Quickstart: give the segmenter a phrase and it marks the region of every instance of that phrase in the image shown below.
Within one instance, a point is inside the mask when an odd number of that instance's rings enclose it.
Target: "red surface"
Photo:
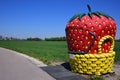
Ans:
[[[78,52],[84,51],[85,52],[88,48],[89,47],[91,42],[92,42],[94,38],[89,32],[91,32],[96,35],[96,39],[93,46],[92,47],[89,51],[88,53],[93,54],[99,53],[98,52],[98,43],[102,37],[107,36],[105,35],[109,35],[113,37],[114,39],[115,37],[116,29],[116,25],[114,21],[114,20],[109,17],[110,18],[106,18],[105,16],[100,15],[100,17],[96,16],[97,15],[92,14],[92,19],[87,15],[84,16],[80,19],[79,20],[77,16],[73,21],[68,23],[66,27],[66,34],[68,46],[69,51],[73,51]],[[102,52],[105,53],[109,52],[111,45],[111,44],[110,40],[106,40],[102,45]]]

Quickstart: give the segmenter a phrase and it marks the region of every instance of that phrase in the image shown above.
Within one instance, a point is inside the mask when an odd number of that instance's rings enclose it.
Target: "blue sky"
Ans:
[[[117,26],[117,32],[116,37],[117,39],[120,38],[120,16],[120,0],[0,0],[0,35],[6,36],[10,37],[11,36],[19,38],[36,37],[43,38],[48,37],[65,36],[65,28],[68,21],[74,14],[81,13],[88,13],[87,4],[91,5],[92,11],[101,11],[106,13],[113,17],[115,19]]]

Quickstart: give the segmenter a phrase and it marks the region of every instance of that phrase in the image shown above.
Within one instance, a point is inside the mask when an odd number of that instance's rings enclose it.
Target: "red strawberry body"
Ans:
[[[78,53],[80,54],[85,53],[94,54],[98,53],[98,43],[102,37],[107,36],[113,36],[111,37],[115,38],[116,29],[116,25],[113,19],[110,17],[99,12],[95,12],[91,13],[92,12],[88,13],[88,15],[83,14],[79,14],[73,17],[68,23],[66,27],[66,35],[68,46],[69,51],[72,53]],[[109,40],[105,40],[102,45],[101,49],[103,53],[106,53],[110,51],[111,45],[112,42]]]

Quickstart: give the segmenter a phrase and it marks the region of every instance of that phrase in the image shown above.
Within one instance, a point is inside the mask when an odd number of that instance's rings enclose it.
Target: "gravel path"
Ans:
[[[14,51],[2,48],[0,48],[0,80],[56,80],[47,73],[40,68],[40,67],[44,66],[48,66],[39,61],[35,59],[30,57]]]

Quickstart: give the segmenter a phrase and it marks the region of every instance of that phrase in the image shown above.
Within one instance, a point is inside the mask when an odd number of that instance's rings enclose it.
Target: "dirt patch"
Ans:
[[[113,66],[113,72],[109,74],[103,75],[101,76],[105,79],[103,80],[120,80],[120,62],[116,62]]]
[[[53,62],[49,65],[53,66],[60,65],[66,62]]]

